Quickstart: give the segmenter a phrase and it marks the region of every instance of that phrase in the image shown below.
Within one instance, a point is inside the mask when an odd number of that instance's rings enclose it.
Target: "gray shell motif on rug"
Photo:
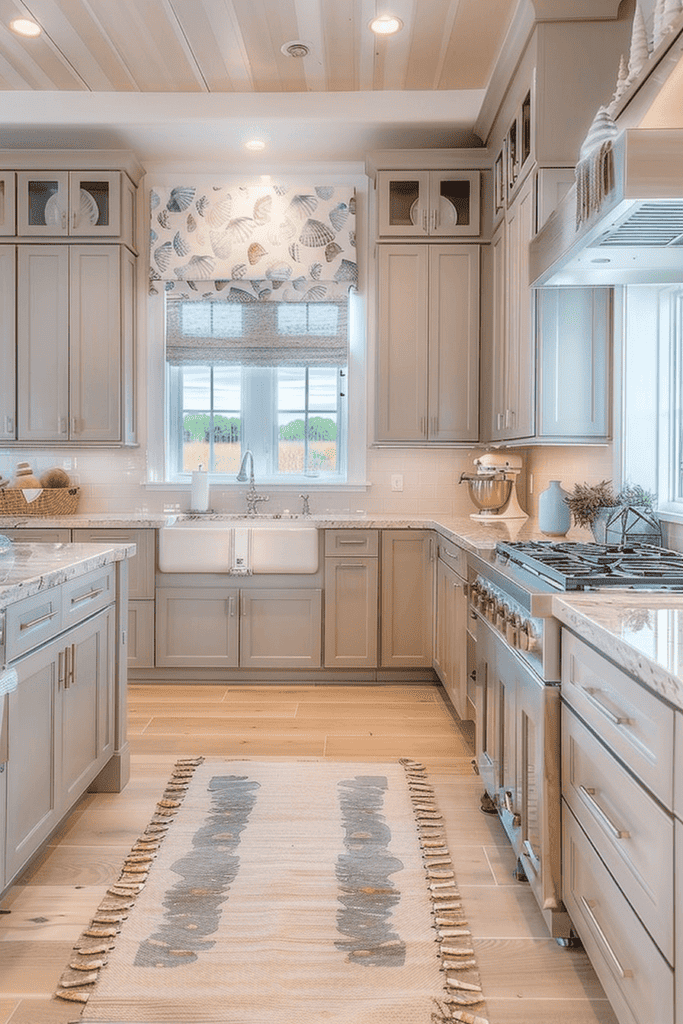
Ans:
[[[297,282],[298,288],[289,288],[277,297],[291,302],[313,297],[302,283],[329,282],[332,289],[341,284],[356,285],[358,278],[355,245],[355,193],[352,188],[328,185],[297,188],[276,185],[248,187],[229,185],[204,188],[190,185],[179,185],[174,187],[154,187],[150,193],[152,243],[150,279],[178,283],[241,280],[255,296],[267,297],[275,282]]]

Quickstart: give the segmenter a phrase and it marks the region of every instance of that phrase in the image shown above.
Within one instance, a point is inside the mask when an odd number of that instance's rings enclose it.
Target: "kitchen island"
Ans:
[[[120,792],[130,777],[130,755],[126,736],[127,634],[128,558],[135,554],[135,545],[87,544],[40,544],[17,542],[0,554],[0,822],[0,894],[18,876],[88,787],[101,792]]]

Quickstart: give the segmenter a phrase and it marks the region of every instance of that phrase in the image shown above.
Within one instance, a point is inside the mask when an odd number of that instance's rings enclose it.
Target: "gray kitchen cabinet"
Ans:
[[[0,171],[0,235],[12,236],[15,234],[16,218],[16,174],[12,171]]]
[[[377,176],[378,204],[378,237],[447,237],[476,236],[480,234],[480,205],[481,171],[411,170],[380,170]]]
[[[378,336],[376,437],[379,442],[435,442],[472,441],[478,439],[479,324],[479,245],[447,245],[392,244],[378,246]]]
[[[115,742],[116,656],[114,571],[109,567],[9,606],[7,613],[7,657],[19,676],[18,687],[7,695],[8,712],[6,785],[5,882],[11,882],[113,755]]]
[[[439,540],[436,567],[436,598],[433,665],[459,717],[464,720],[472,717],[467,695],[467,621],[468,609],[465,591],[466,565],[462,550],[444,540]]]
[[[14,245],[0,245],[0,252],[0,440],[13,440],[16,435],[16,311],[15,305],[16,285],[16,250]]]
[[[342,557],[325,557],[325,595],[324,662],[326,668],[376,668],[378,663],[378,558],[349,555]]]
[[[241,591],[240,603],[240,666],[278,669],[299,668],[319,668],[321,664],[321,633],[322,593],[321,589],[264,588]]]
[[[17,355],[18,371],[18,440],[36,442],[117,442],[121,440],[121,409],[122,279],[120,246],[19,245],[18,250]]]
[[[576,930],[621,1024],[650,1024],[653,1020],[674,1021],[674,972],[680,903],[676,899],[676,835],[674,781],[678,769],[674,756],[677,713],[658,696],[566,629],[562,630],[562,807],[564,900]]]
[[[385,530],[382,534],[381,575],[381,667],[390,668],[432,667],[432,663],[434,539],[430,531],[412,530]]]
[[[83,543],[136,543],[136,554],[129,559],[128,648],[128,667],[145,668],[154,667],[155,568],[156,531],[152,529],[100,528],[75,528],[72,533],[72,541]]]
[[[237,667],[239,663],[239,589],[235,587],[158,587],[156,594],[156,665],[164,667]]]
[[[126,220],[122,221],[122,175],[121,171],[90,170],[76,171],[46,170],[18,171],[17,180],[17,233],[21,236],[39,236],[48,237],[73,236],[93,238],[117,238],[122,236],[132,244],[132,224]]]
[[[71,539],[71,529],[55,528],[27,527],[25,528],[8,528],[0,527],[0,533],[12,540],[19,542],[30,543],[69,543]]]

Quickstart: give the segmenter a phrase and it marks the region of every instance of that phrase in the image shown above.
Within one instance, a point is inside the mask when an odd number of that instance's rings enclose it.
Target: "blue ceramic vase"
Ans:
[[[560,487],[560,481],[549,481],[549,487],[539,495],[539,508],[538,515],[539,527],[542,533],[552,536],[565,536],[571,524],[571,514],[565,499],[569,495]]]

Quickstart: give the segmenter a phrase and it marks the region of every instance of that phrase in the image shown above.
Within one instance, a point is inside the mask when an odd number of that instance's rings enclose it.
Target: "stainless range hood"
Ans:
[[[653,284],[683,282],[683,129],[641,129],[625,129],[614,141],[615,186],[607,195],[600,210],[576,227],[576,185],[572,189],[530,244],[530,283],[534,286],[605,286],[636,283]]]

